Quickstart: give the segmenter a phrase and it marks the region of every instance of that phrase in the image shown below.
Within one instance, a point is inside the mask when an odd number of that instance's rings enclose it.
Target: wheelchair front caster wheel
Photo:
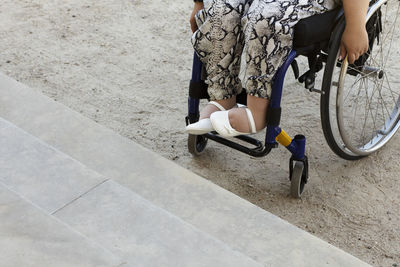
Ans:
[[[290,179],[291,183],[290,188],[290,195],[295,198],[300,198],[304,190],[305,184],[307,183],[308,175],[308,164],[307,160],[303,161],[295,161],[294,167],[291,159]]]
[[[191,154],[195,156],[200,156],[203,152],[207,144],[208,139],[202,135],[193,135],[189,134],[188,139],[187,146],[188,144],[188,149]]]

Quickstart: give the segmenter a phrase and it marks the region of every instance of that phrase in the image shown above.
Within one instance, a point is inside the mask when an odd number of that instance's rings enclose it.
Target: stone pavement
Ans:
[[[360,260],[296,227],[129,140],[0,73],[0,246],[0,266],[370,266]]]

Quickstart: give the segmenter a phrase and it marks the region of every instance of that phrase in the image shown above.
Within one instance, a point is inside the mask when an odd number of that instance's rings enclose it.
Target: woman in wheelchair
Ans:
[[[193,33],[192,44],[206,71],[209,96],[211,100],[200,113],[199,121],[188,125],[185,130],[191,135],[200,135],[213,131],[224,137],[230,137],[258,132],[266,127],[267,117],[267,109],[271,94],[271,81],[279,67],[284,63],[292,48],[293,38],[293,27],[301,19],[317,14],[323,13],[338,7],[340,0],[203,0],[194,0],[194,7],[190,22]],[[369,0],[343,0],[346,24],[341,43],[340,58],[347,57],[349,63],[353,63],[368,50],[368,36],[365,25],[365,18],[369,4]],[[241,71],[244,75],[243,84],[247,93],[247,106],[237,106],[236,97],[242,90],[242,82],[239,77]],[[241,62],[242,54],[245,62]]]

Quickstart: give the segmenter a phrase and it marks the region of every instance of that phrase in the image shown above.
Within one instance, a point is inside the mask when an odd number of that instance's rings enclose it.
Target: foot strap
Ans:
[[[211,104],[215,106],[221,111],[225,111],[226,110],[223,106],[218,103],[214,101],[211,101],[207,104]]]
[[[256,129],[255,123],[251,110],[248,108],[244,109],[246,110],[247,115],[250,127],[250,130],[252,134],[253,134],[257,132]]]

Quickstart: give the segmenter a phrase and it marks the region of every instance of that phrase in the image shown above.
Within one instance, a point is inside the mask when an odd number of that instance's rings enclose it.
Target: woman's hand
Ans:
[[[198,12],[199,11],[204,8],[204,6],[203,2],[195,2],[194,5],[193,11],[190,18],[190,23],[191,29],[193,33],[198,29],[198,27],[196,23],[195,16]]]
[[[346,26],[345,30],[343,34],[341,43],[340,52],[340,59],[344,59],[347,53],[349,63],[352,64],[362,55],[368,51],[369,45],[368,39],[368,35],[365,28],[364,24],[359,27]]]
[[[368,35],[366,31],[365,24],[365,20],[368,9],[369,4],[369,0],[342,0],[345,12],[346,24],[345,30],[342,37],[340,51],[340,59],[344,59],[347,53],[349,63],[351,64],[367,51],[369,47],[368,39]]]

